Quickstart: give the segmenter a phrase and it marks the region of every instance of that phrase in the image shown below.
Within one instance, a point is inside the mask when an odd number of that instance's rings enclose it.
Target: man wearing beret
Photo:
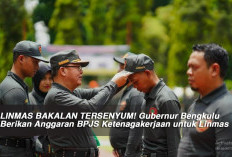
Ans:
[[[38,65],[39,61],[47,62],[41,55],[41,45],[35,42],[29,41],[21,41],[17,43],[13,50],[13,65],[11,69],[7,74],[7,75],[3,81],[0,86],[0,105],[25,105],[30,104],[28,97],[28,88],[24,81],[25,77],[33,77],[38,69]],[[20,157],[31,156],[32,154],[31,148],[32,142],[31,138],[7,137],[0,137],[0,156],[16,156]]]
[[[178,100],[176,96],[170,88],[166,86],[162,79],[159,79],[154,70],[154,63],[152,59],[148,56],[143,54],[141,54],[134,56],[130,56],[125,59],[125,71],[128,71],[132,73],[128,78],[132,83],[135,88],[140,91],[145,93],[146,105],[142,107],[142,111],[148,114],[174,114],[178,115],[180,112],[180,105]],[[171,123],[170,127],[157,127],[153,128],[149,127],[144,128],[142,157],[177,157],[177,151],[180,138],[180,133],[179,128],[172,127],[173,122],[179,122],[179,117],[176,119],[171,120],[167,119],[156,119],[156,122],[169,122]],[[155,120],[153,119],[147,121],[153,122]]]
[[[112,127],[110,130],[110,141],[113,148],[114,148],[113,153],[115,157],[139,157],[141,153],[142,135],[142,128],[132,128],[134,129],[123,127],[125,128]],[[138,122],[139,120],[138,116],[141,112],[141,108],[142,104],[144,101],[143,96],[144,98],[144,94],[133,87],[133,85],[129,82],[126,87],[121,96],[117,107],[116,112],[128,113],[129,112],[137,113],[137,119],[130,120],[124,119],[115,119],[116,122]],[[114,57],[114,59],[118,64],[119,62],[119,68],[118,72],[124,70],[125,62],[125,58],[129,56],[135,55],[135,54],[128,52],[122,57]]]
[[[81,68],[87,66],[90,62],[81,60],[79,56],[75,50],[69,50],[63,51],[57,53],[50,58],[50,60],[52,71],[52,75],[54,82],[45,99],[45,105],[49,107],[50,106],[55,106],[55,108],[60,106],[67,107],[66,109],[71,109],[76,110],[79,112],[97,112],[102,110],[105,105],[116,92],[118,88],[126,84],[127,80],[128,74],[122,72],[115,75],[110,82],[100,89],[97,93],[91,90],[77,90],[76,88],[81,85],[83,72]],[[94,139],[92,131],[90,127],[70,127],[72,128],[58,129],[48,129],[48,135],[51,145],[54,150],[57,157],[61,156],[64,157],[74,156],[83,157],[98,157],[98,151],[95,139]]]

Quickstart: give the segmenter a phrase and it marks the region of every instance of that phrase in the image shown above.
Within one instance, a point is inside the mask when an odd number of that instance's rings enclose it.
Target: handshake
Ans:
[[[124,70],[114,75],[114,77],[110,80],[116,83],[118,87],[121,87],[127,84],[128,82],[128,76],[133,73],[129,72],[128,72]]]

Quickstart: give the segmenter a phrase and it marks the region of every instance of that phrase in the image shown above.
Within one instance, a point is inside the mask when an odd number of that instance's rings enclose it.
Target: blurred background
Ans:
[[[187,61],[193,45],[199,43],[216,43],[224,47],[230,53],[230,60],[232,57],[232,0],[128,0],[26,0],[0,0],[0,83],[4,78],[8,70],[10,70],[12,63],[12,50],[16,43],[22,40],[32,40],[42,44],[43,55],[49,58],[49,56],[60,50],[74,48],[79,52],[81,59],[90,60],[90,65],[84,69],[84,74],[83,87],[93,87],[105,84],[116,72],[118,65],[112,60],[113,56],[120,56],[129,51],[136,53],[144,53],[150,56],[155,62],[155,70],[177,94],[181,102],[183,111],[185,111],[194,98],[194,94],[188,86],[186,73],[187,67]],[[227,87],[232,90],[232,61],[230,61],[230,66],[226,80]],[[31,79],[27,79],[26,82],[32,88]]]
[[[12,63],[12,50],[15,44],[21,40],[31,40],[42,44],[42,49],[43,55],[49,59],[49,56],[61,50],[68,49],[76,49],[83,60],[90,60],[89,66],[84,69],[84,77],[82,87],[91,87],[100,86],[106,83],[117,71],[118,65],[112,60],[113,56],[120,56],[129,51],[136,53],[144,53],[150,56],[155,62],[155,69],[159,76],[165,80],[168,85],[172,88],[179,98],[181,102],[183,111],[185,111],[194,98],[194,94],[188,86],[186,73],[187,67],[187,61],[193,45],[199,43],[216,43],[224,47],[229,53],[232,59],[232,1],[230,0],[157,0],[130,0],[126,1],[122,0],[0,0],[0,83],[4,78],[8,70],[10,70]],[[232,89],[232,61],[225,81],[229,89]],[[27,84],[32,88],[31,79],[26,79]]]

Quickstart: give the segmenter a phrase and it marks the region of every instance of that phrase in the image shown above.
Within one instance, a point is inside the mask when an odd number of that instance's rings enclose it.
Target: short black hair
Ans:
[[[51,72],[52,80],[56,75],[57,77],[58,71],[60,67],[53,67],[51,70]]]
[[[20,54],[16,52],[14,52],[13,55],[13,63],[15,63],[17,59]]]
[[[212,65],[214,63],[218,63],[220,67],[220,77],[223,78],[227,75],[226,74],[228,67],[229,58],[228,53],[225,49],[218,45],[213,43],[209,43],[211,44],[198,44],[194,45],[192,49],[193,51],[202,52],[204,53],[204,58],[206,62],[208,67]]]

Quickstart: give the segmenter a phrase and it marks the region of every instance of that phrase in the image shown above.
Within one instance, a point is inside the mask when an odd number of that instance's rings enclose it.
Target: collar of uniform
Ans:
[[[149,98],[154,99],[155,97],[165,85],[165,82],[164,84],[163,79],[159,79],[161,80],[157,83],[157,85],[153,87],[151,91],[147,94],[146,93],[146,98]]]
[[[73,94],[69,89],[65,87],[58,83],[54,83],[56,82],[52,83],[52,87],[55,87],[66,91],[72,94]]]
[[[44,100],[44,97],[43,97],[33,89],[32,91],[32,95],[39,101],[39,103],[43,104]]]
[[[205,96],[201,99],[200,100],[200,96],[197,101],[201,101],[205,104],[209,104],[213,101],[218,97],[222,95],[227,92],[227,89],[224,83],[223,84],[223,85],[211,92]]]
[[[128,92],[133,88],[133,84],[131,85],[130,86],[125,88],[125,90],[124,90],[122,95],[124,95]]]
[[[126,92],[132,89],[133,87],[133,85],[131,85],[125,89],[125,93]]]
[[[28,91],[28,87],[21,78],[14,73],[10,71],[8,71],[7,76],[9,76],[19,83],[26,91],[27,93]]]

